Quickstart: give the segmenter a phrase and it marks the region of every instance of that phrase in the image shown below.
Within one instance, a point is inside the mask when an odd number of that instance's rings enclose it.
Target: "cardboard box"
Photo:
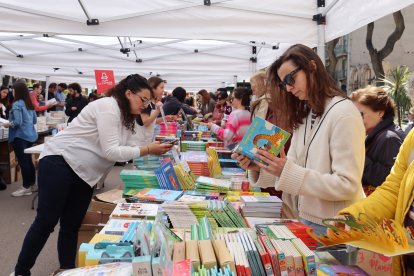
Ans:
[[[392,268],[392,258],[376,253],[362,249],[358,251],[357,263],[355,264],[357,265],[370,275],[380,276],[393,275]]]

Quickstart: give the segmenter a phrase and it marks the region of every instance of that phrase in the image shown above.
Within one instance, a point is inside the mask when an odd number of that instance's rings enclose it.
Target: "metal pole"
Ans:
[[[50,83],[50,76],[46,76],[46,84],[44,90],[45,88],[45,105],[47,105],[48,97],[48,87]],[[49,112],[47,109],[46,112]]]

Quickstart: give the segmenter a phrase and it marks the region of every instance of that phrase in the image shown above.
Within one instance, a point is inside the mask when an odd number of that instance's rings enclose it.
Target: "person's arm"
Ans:
[[[72,117],[74,113],[74,110],[73,112],[72,108],[74,105],[73,106],[73,101],[71,100],[70,99],[67,103],[65,111],[65,114],[70,117]]]
[[[411,191],[405,191],[400,187],[409,181],[412,181],[412,176],[414,172],[414,162],[409,166],[407,166],[414,149],[414,132],[410,132],[408,136],[405,139],[401,147],[397,156],[396,161],[389,174],[383,184],[377,188],[370,196],[340,211],[339,214],[350,214],[356,217],[361,213],[365,213],[368,217],[381,222],[384,218],[395,219],[396,211],[397,208],[405,208],[405,206],[397,206],[398,196],[410,196]],[[407,192],[404,194],[400,194],[400,192]]]
[[[9,121],[9,127],[14,128],[20,127],[22,124],[23,120],[22,111],[22,107],[18,106],[19,105],[14,105],[12,109],[11,108],[11,112],[13,115],[14,120]]]
[[[303,167],[287,157],[286,163],[285,163],[280,175],[279,180],[276,184],[276,189],[286,192],[293,195],[304,195],[325,200],[336,201],[350,200],[354,198],[357,191],[361,189],[361,181],[365,154],[364,147],[365,131],[361,120],[353,115],[346,115],[334,122],[325,135],[330,135],[330,145],[318,145],[318,147],[327,147],[326,150],[329,150],[331,159],[331,173],[322,172],[312,169]],[[315,144],[313,150],[318,149]],[[313,162],[309,159],[308,162]],[[289,153],[292,149],[291,146]]]
[[[143,125],[147,127],[147,126],[151,125],[153,121],[157,119],[157,118],[161,112],[160,111],[161,106],[162,108],[162,104],[163,103],[159,102],[161,105],[157,105],[158,103],[156,105],[156,109],[152,111],[151,111],[150,115],[149,115],[145,113],[141,113],[141,117],[142,119]],[[162,123],[162,119],[161,117],[161,121]]]
[[[35,111],[39,112],[47,110],[49,107],[48,105],[40,106],[38,100],[37,100],[35,95],[33,94],[35,93],[31,93],[30,95],[30,99],[31,99],[33,106],[34,104]]]
[[[231,143],[232,140],[236,132],[239,127],[239,121],[237,116],[234,115],[238,112],[232,112],[229,117],[229,120],[227,121],[225,129],[222,128],[214,124],[211,125],[211,129],[213,133],[214,133],[223,141],[227,144]]]
[[[385,137],[379,137],[377,141],[378,145],[375,147],[378,149],[378,153],[377,160],[372,160],[367,154],[365,158],[365,163],[363,175],[362,179],[364,184],[372,185],[376,187],[382,184],[389,173],[394,163],[400,147],[402,143],[401,139],[398,135],[391,131],[387,131],[380,136],[387,136]]]
[[[197,113],[198,112],[194,109],[190,107],[186,104],[182,104],[181,108],[183,109],[186,114],[196,115]]]
[[[36,112],[33,110],[32,114],[33,118],[33,124],[35,125],[37,123],[37,119]]]

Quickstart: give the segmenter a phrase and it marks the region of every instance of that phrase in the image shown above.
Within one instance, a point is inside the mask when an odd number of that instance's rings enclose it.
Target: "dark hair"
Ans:
[[[252,93],[251,90],[243,87],[239,87],[233,90],[233,97],[238,98],[236,99],[241,99],[241,102],[242,106],[247,107],[249,107],[250,103],[250,97]]]
[[[0,103],[4,105],[7,109],[8,108],[10,104],[9,103],[9,96],[8,94],[6,96],[3,100],[0,95],[0,99]],[[0,92],[4,90],[7,90],[7,93],[9,92],[9,88],[7,86],[3,85],[1,85],[0,90]]]
[[[396,106],[393,100],[386,92],[382,87],[368,86],[351,93],[350,98],[353,102],[356,102],[367,107],[376,112],[380,111],[384,111],[384,116],[390,116],[394,118],[395,114],[395,110]]]
[[[79,93],[80,95],[82,91],[82,89],[79,83],[72,83],[68,85],[68,89],[73,89],[74,91]]]
[[[215,101],[217,101],[217,97],[215,93],[211,92],[209,92],[210,98],[214,100]]]
[[[34,84],[33,84],[32,88],[33,90],[38,88],[42,85],[40,83],[36,83]]]
[[[186,90],[184,88],[180,87],[177,87],[173,90],[172,95],[176,98],[181,102],[184,102],[184,100],[186,96]]]
[[[270,66],[268,74],[269,86],[268,88],[271,95],[272,110],[274,113],[275,123],[280,127],[289,131],[298,127],[298,125],[303,123],[303,119],[308,115],[311,109],[315,113],[320,116],[324,111],[325,103],[327,99],[336,96],[346,97],[343,93],[337,86],[335,82],[330,76],[318,55],[310,48],[300,44],[296,44],[287,49],[282,56],[281,56]],[[287,93],[284,91],[280,91],[279,85],[280,81],[277,71],[286,61],[290,61],[304,72],[306,76],[308,95],[308,100],[301,100],[297,98],[291,93]]]
[[[194,105],[194,98],[190,96],[191,97],[186,97],[184,101],[184,103],[190,106],[191,107],[195,106]]]
[[[228,98],[228,94],[226,90],[222,91],[219,91],[218,96],[217,94],[217,99],[219,100],[223,99],[227,99]]]
[[[64,89],[62,90],[66,90],[67,88],[67,84],[65,83],[59,83],[58,86],[60,86],[60,87]]]
[[[205,105],[209,103],[210,99],[210,94],[206,91],[208,90],[203,89],[199,91],[198,92],[197,94],[202,96],[202,104]]]
[[[57,88],[57,84],[53,82],[54,83],[50,83],[48,87],[49,89],[53,88],[53,89]]]
[[[126,91],[129,90],[134,94],[141,92],[141,90],[145,89],[152,90],[148,84],[147,79],[143,77],[138,74],[132,74],[122,80],[115,86],[109,90],[106,94],[107,96],[111,96],[115,98],[117,102],[121,112],[122,120],[122,124],[129,130],[135,133],[135,120],[137,116],[131,113],[130,103],[125,94]]]
[[[31,101],[28,88],[26,84],[22,82],[17,82],[13,85],[15,101],[22,100],[24,101],[27,109],[30,110],[34,110],[34,107],[32,101]]]

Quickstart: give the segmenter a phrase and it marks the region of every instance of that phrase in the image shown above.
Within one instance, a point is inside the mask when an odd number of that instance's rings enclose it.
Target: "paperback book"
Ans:
[[[111,214],[112,219],[113,218],[155,218],[157,214],[158,208],[158,204],[138,203],[118,203],[117,205]]]
[[[235,152],[242,154],[254,160],[265,163],[258,158],[254,156],[260,148],[276,156],[280,153],[290,136],[290,133],[257,116],[253,120],[246,133],[242,140],[236,148]]]

